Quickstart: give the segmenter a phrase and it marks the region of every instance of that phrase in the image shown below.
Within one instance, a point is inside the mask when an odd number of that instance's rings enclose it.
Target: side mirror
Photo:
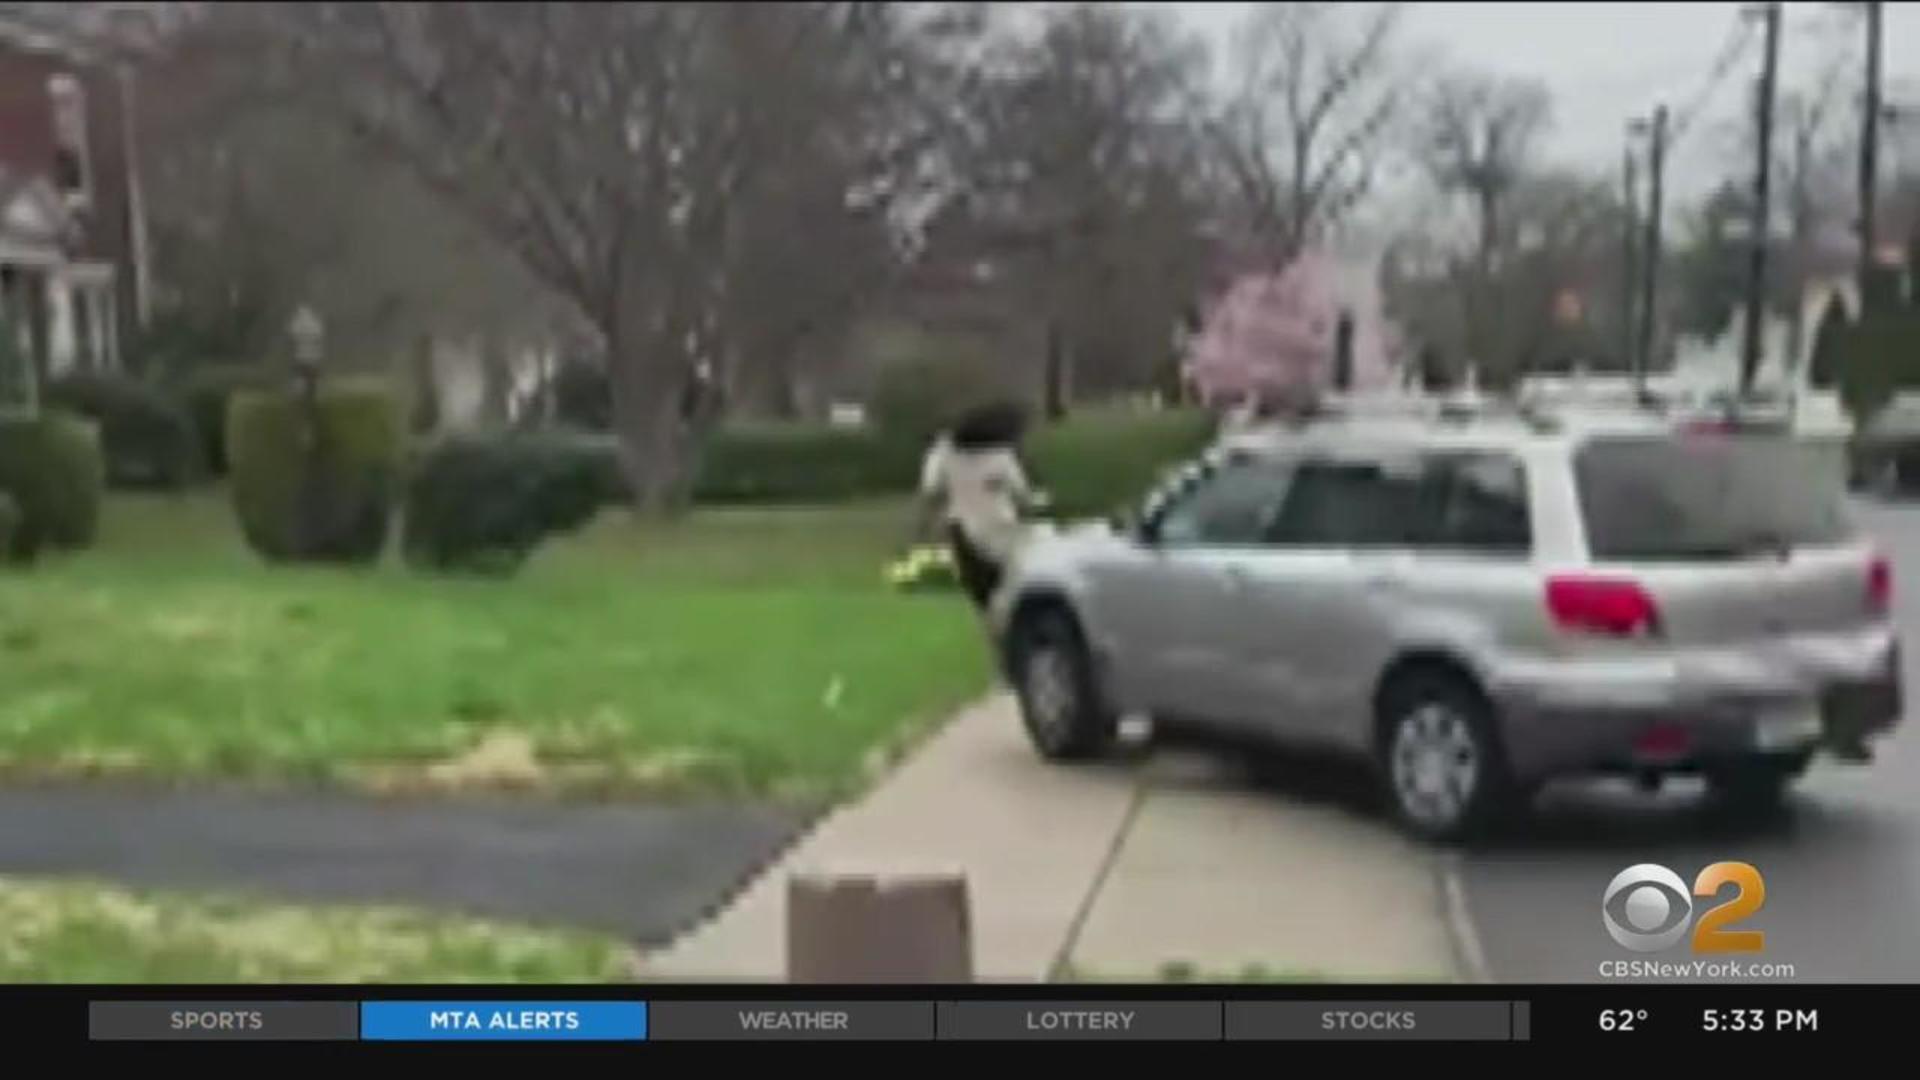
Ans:
[[[1168,498],[1165,492],[1156,492],[1148,497],[1138,509],[1117,512],[1112,519],[1113,526],[1117,532],[1144,546],[1154,546],[1158,541],[1158,525]]]

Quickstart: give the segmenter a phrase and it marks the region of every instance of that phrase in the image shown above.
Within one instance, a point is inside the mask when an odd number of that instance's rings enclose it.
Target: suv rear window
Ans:
[[[1597,439],[1575,454],[1574,472],[1591,555],[1604,559],[1739,559],[1797,547],[1839,544],[1854,535],[1845,505],[1844,471],[1838,446],[1775,436],[1716,435]]]

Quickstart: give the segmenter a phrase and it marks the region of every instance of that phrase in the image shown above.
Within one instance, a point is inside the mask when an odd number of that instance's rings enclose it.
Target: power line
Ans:
[[[1699,91],[1678,110],[1669,137],[1669,146],[1684,138],[1690,126],[1744,55],[1754,40],[1754,29],[1751,20],[1737,14],[1726,41]]]

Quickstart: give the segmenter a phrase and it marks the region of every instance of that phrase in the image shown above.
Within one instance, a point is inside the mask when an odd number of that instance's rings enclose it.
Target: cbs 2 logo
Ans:
[[[1603,895],[1602,916],[1607,933],[1621,946],[1637,952],[1657,952],[1677,944],[1693,923],[1692,951],[1696,953],[1726,953],[1757,952],[1764,948],[1765,933],[1757,930],[1733,930],[1728,927],[1754,915],[1764,904],[1766,890],[1761,874],[1752,865],[1742,862],[1718,862],[1701,869],[1690,890],[1679,876],[1663,865],[1648,863],[1631,866],[1614,876]],[[1693,917],[1693,898],[1711,899],[1730,883],[1738,889],[1733,898],[1704,910],[1695,924]]]

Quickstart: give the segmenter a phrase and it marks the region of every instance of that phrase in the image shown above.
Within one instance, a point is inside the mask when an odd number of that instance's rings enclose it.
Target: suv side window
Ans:
[[[1524,473],[1517,459],[1496,453],[1452,452],[1304,462],[1299,468],[1285,507],[1270,535],[1271,542],[1282,546],[1431,549],[1523,554],[1531,549],[1531,535]]]
[[[1526,554],[1531,551],[1532,540],[1525,470],[1519,461],[1510,455],[1491,453],[1463,453],[1438,456],[1430,460],[1428,478],[1442,490],[1436,492],[1441,510],[1433,547],[1488,553]]]
[[[1224,462],[1159,516],[1157,538],[1164,544],[1172,546],[1197,544],[1243,546],[1260,544],[1270,531],[1288,489],[1294,468],[1290,462],[1269,458],[1235,458]]]
[[[1437,523],[1436,507],[1419,461],[1342,459],[1305,461],[1298,468],[1285,505],[1268,537],[1271,543],[1282,546],[1349,548],[1354,547],[1409,547],[1434,534]]]

